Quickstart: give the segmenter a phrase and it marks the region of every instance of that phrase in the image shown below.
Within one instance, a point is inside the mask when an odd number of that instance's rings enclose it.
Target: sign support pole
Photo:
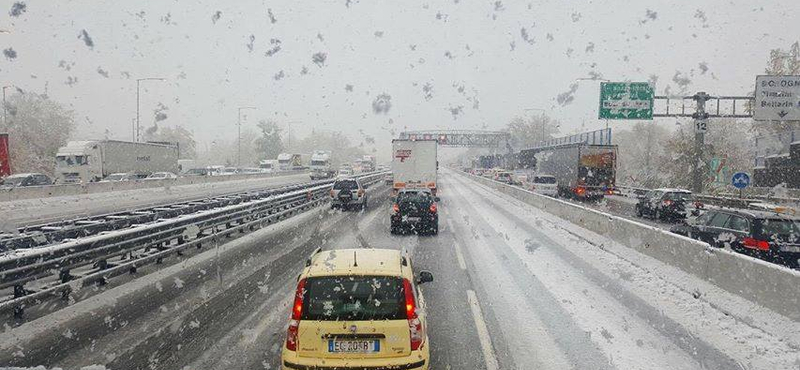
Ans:
[[[692,176],[692,191],[696,194],[703,193],[703,176],[702,165],[704,150],[704,138],[705,134],[702,130],[695,132],[694,159],[694,166]],[[696,103],[696,111],[692,116],[695,121],[695,125],[698,125],[698,121],[706,121],[709,116],[705,109],[705,104],[711,97],[706,93],[701,91],[691,97]]]

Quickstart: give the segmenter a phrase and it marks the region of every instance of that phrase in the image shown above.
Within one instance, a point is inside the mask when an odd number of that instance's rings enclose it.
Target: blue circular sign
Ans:
[[[732,177],[732,185],[738,189],[743,189],[750,185],[750,177],[747,173],[741,172],[737,172],[739,173],[735,173]]]

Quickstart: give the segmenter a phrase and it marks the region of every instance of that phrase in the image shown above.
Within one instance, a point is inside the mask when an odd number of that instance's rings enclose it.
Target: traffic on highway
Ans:
[[[1,15],[3,108],[0,136],[0,369],[160,370],[191,369],[371,370],[508,369],[800,369],[800,38],[800,3],[755,4],[742,0],[606,2],[324,1],[311,3],[248,1],[229,2],[7,3]]]

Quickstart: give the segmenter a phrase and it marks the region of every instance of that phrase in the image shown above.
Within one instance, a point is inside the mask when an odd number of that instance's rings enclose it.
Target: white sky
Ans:
[[[526,108],[545,108],[550,115],[565,122],[561,130],[598,129],[605,125],[596,119],[598,82],[581,82],[572,103],[561,108],[554,99],[593,69],[607,79],[645,81],[655,74],[659,94],[669,85],[674,94],[682,89],[672,80],[677,71],[691,80],[685,92],[706,91],[713,94],[740,95],[753,90],[755,75],[763,73],[770,48],[786,48],[800,37],[800,1],[645,0],[571,1],[503,1],[499,11],[493,1],[419,1],[341,0],[267,1],[263,0],[191,1],[26,1],[26,12],[15,18],[8,15],[14,1],[2,1],[0,46],[16,50],[17,58],[0,57],[0,82],[43,93],[46,83],[50,97],[73,108],[80,126],[75,138],[99,138],[107,128],[115,138],[130,139],[135,109],[135,77],[166,77],[166,82],[143,82],[141,105],[143,127],[151,125],[157,103],[168,106],[166,125],[182,124],[192,130],[201,144],[218,137],[235,138],[236,108],[247,104],[260,108],[246,113],[248,125],[254,125],[259,118],[274,118],[302,136],[314,128],[345,131],[358,143],[362,133],[377,137],[380,150],[388,147],[388,140],[402,129],[463,128],[499,129]],[[382,92],[391,96],[391,108],[386,115],[373,113],[372,102]],[[323,52],[328,56],[322,68],[312,63],[312,54]],[[281,50],[271,57],[264,54],[275,45],[269,40],[279,39]],[[85,29],[95,45],[90,49],[78,35]],[[424,84],[432,85],[432,98],[425,100]],[[520,29],[525,28],[532,43],[524,41]],[[449,108],[463,107],[455,119]],[[255,37],[252,52],[247,49],[251,34]],[[221,18],[214,24],[211,16],[221,10]],[[78,81],[70,86],[65,83],[71,77]],[[270,23],[268,8],[277,20]],[[647,17],[648,10],[656,13],[655,19]],[[702,74],[700,63],[709,68]],[[273,78],[283,70],[284,78]],[[627,123],[613,123],[615,129]]]

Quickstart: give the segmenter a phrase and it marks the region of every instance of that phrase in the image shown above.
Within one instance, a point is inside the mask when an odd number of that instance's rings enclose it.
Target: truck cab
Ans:
[[[336,172],[331,162],[331,151],[326,151],[320,150],[314,152],[311,157],[310,166],[311,171],[310,176],[311,180],[326,179],[334,177]]]
[[[63,184],[88,182],[101,180],[103,176],[101,162],[101,155],[99,146],[91,141],[71,141],[66,146],[59,148],[56,157],[56,165],[55,172],[56,182]]]

